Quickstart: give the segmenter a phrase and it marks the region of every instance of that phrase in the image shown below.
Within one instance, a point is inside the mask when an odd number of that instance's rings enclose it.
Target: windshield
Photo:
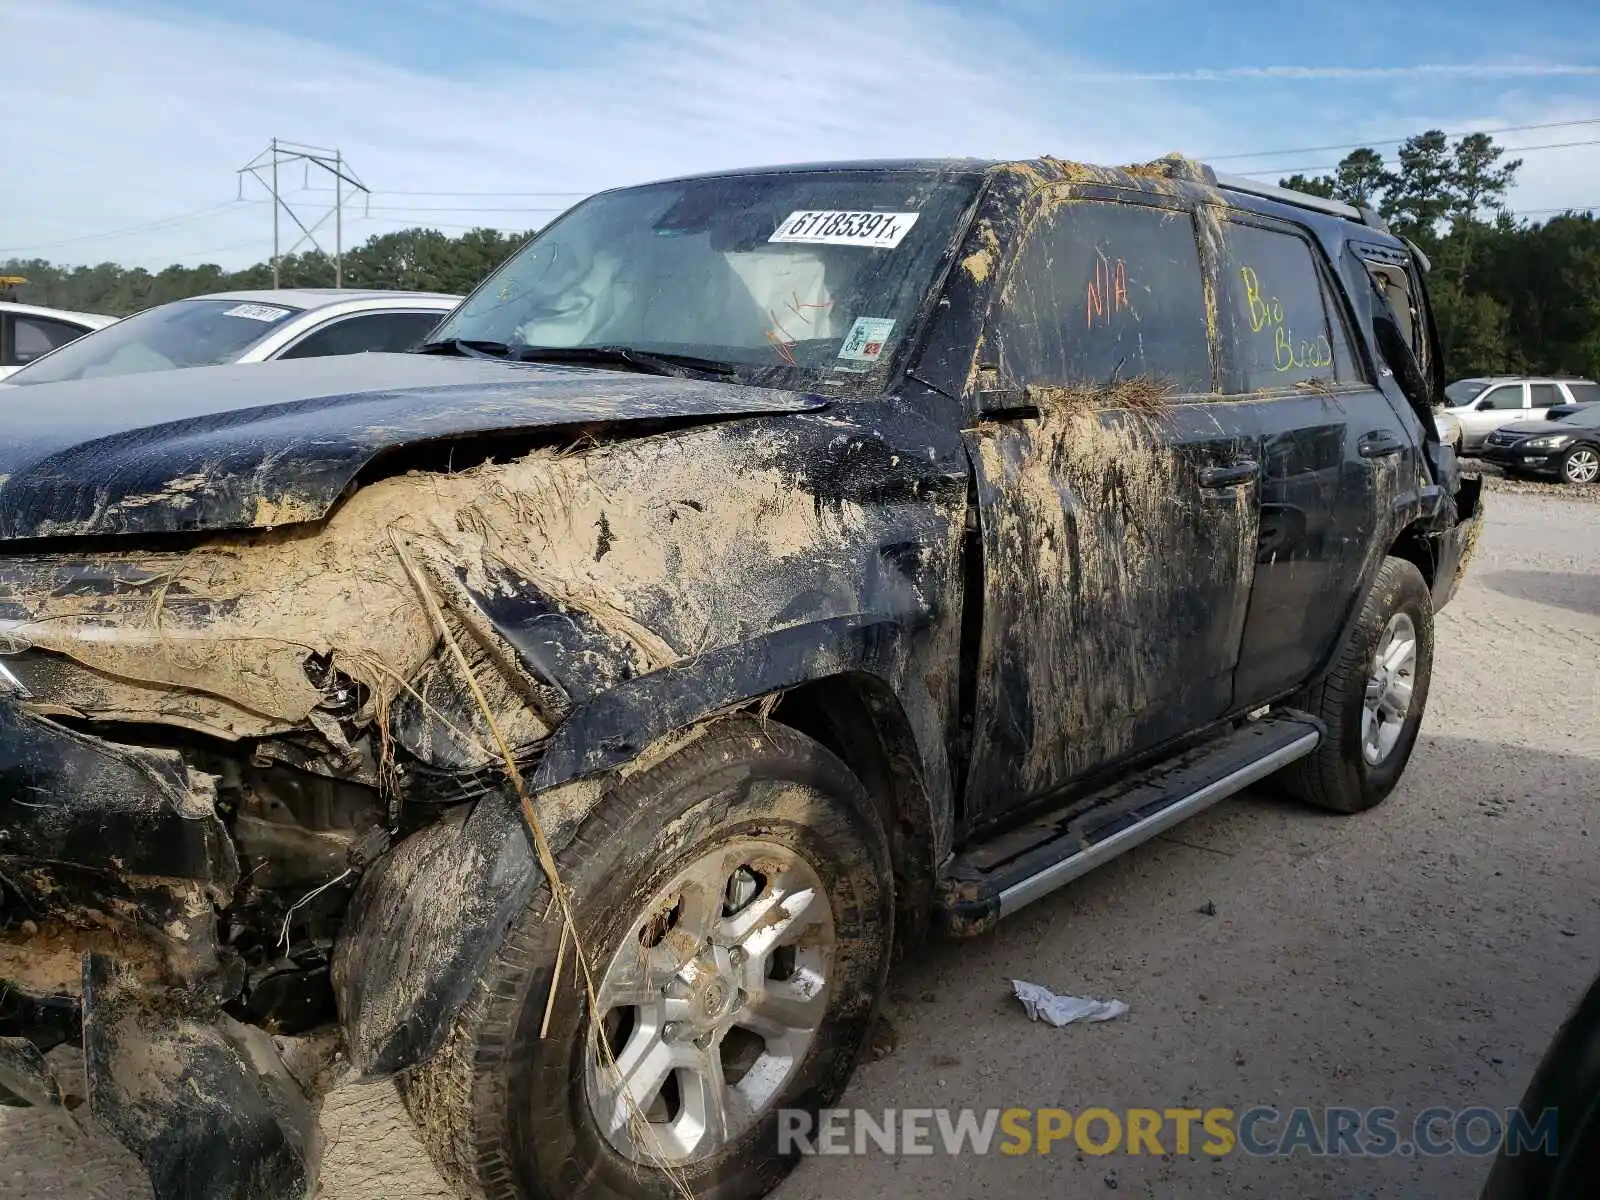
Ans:
[[[1489,385],[1488,381],[1474,380],[1463,380],[1448,384],[1444,390],[1448,402],[1453,408],[1469,403],[1486,389]]]
[[[257,342],[281,327],[283,322],[303,309],[278,304],[210,299],[190,299],[157,306],[75,340],[7,377],[7,384],[31,384],[219,364],[235,361]]]
[[[1585,427],[1591,428],[1600,427],[1600,405],[1589,405],[1559,419],[1559,423],[1570,426]]]
[[[497,344],[510,356],[540,348],[626,348],[631,351],[686,356],[724,366],[742,382],[834,391],[856,389],[886,376],[957,236],[979,180],[923,171],[804,171],[714,178],[645,186],[598,195],[572,209],[488,278],[433,335],[437,342]]]

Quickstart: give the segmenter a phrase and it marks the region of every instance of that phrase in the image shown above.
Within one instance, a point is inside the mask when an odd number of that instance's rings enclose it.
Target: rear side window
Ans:
[[[1551,383],[1529,385],[1531,408],[1546,408],[1566,403],[1566,400],[1558,385]]]
[[[434,312],[393,312],[361,314],[335,321],[313,331],[282,354],[280,358],[291,359],[371,352],[400,352],[413,348],[442,318],[443,314]]]
[[[1161,381],[1180,393],[1210,392],[1212,372],[1204,290],[1192,217],[1188,213],[1140,205],[1087,201],[1047,203],[1020,248],[995,327],[1000,367],[1016,383],[1038,386],[1094,387],[1139,377]]]
[[[85,332],[81,327],[54,320],[32,316],[16,315],[13,320],[15,363],[26,364],[60,346],[74,340]]]
[[[1307,241],[1289,232],[1230,222],[1224,225],[1227,248],[1224,267],[1236,362],[1245,391],[1277,390],[1308,381],[1353,382],[1357,373],[1345,328]]]

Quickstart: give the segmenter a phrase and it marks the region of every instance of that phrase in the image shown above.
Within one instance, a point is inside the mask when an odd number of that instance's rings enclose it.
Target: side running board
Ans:
[[[1250,722],[1020,827],[968,848],[955,860],[940,881],[937,904],[939,921],[948,933],[961,937],[984,933],[1005,917],[1135,846],[1311,753],[1326,733],[1320,721],[1295,710],[1279,710]]]

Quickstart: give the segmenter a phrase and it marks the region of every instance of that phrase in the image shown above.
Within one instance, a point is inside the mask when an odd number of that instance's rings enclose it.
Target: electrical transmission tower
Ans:
[[[270,193],[273,210],[273,249],[272,260],[273,288],[280,287],[280,261],[284,254],[291,254],[307,242],[326,254],[326,250],[317,239],[316,232],[331,218],[333,222],[335,286],[342,287],[342,227],[345,202],[359,195],[370,197],[370,189],[355,175],[339,150],[304,145],[273,138],[267,149],[239,170],[239,196],[243,198],[245,175],[251,176]],[[280,170],[297,163],[302,164],[305,182],[300,190],[309,190],[309,173],[313,165],[334,177],[333,205],[308,227],[280,189]],[[280,228],[282,215],[286,215],[302,233],[286,251],[280,252]],[[352,189],[350,195],[345,194],[345,187]]]

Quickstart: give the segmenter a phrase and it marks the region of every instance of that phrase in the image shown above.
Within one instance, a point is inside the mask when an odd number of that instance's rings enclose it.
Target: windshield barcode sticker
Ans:
[[[243,303],[225,310],[222,315],[238,317],[265,322],[274,322],[289,314],[290,310],[263,304]]]
[[[917,221],[919,214],[825,210],[802,210],[792,213],[769,239],[770,243],[799,243],[852,245],[881,248],[892,248],[897,246]]]

